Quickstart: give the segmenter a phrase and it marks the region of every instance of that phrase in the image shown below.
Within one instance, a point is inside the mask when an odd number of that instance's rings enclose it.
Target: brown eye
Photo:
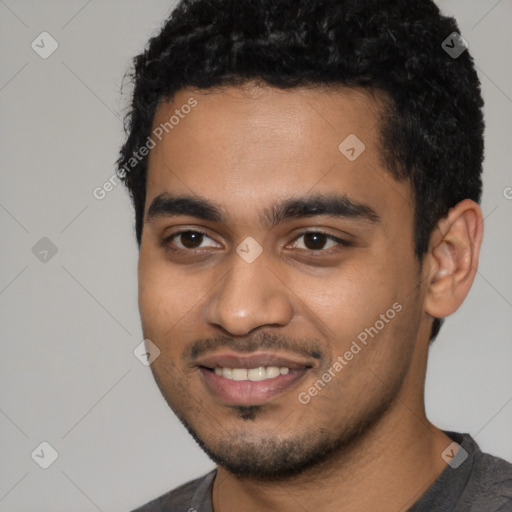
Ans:
[[[308,232],[304,232],[295,239],[295,244],[296,248],[303,249],[312,252],[327,252],[327,250],[337,246],[347,246],[348,244],[342,240],[326,233],[320,232],[310,231]],[[299,243],[300,238],[304,239],[302,243]]]
[[[196,248],[201,245],[204,235],[201,233],[192,231],[181,232],[179,237],[182,244],[185,248],[191,249]]]
[[[207,239],[212,240],[207,234],[196,230],[185,230],[183,231],[177,232],[169,236],[163,240],[163,245],[173,249],[182,250],[191,250],[208,247],[212,247],[215,245],[209,244],[204,245]]]
[[[328,239],[326,235],[322,233],[306,233],[304,236],[304,244],[307,249],[314,250],[318,250],[323,248],[325,244]]]

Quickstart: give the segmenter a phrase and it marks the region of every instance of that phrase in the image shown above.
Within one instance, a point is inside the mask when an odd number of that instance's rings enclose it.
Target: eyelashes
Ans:
[[[218,247],[218,244],[206,233],[200,230],[194,229],[186,229],[174,233],[168,236],[162,241],[162,246],[175,252],[191,253],[198,252],[204,253],[205,247]],[[308,236],[308,240],[317,243],[319,240],[322,247],[313,248],[309,248],[303,243],[299,250],[306,253],[316,255],[321,253],[332,254],[332,250],[351,246],[351,243],[333,235],[317,229],[300,232],[291,242],[291,244],[297,245],[297,241]],[[203,246],[204,238],[211,240],[215,244],[211,245]],[[326,249],[323,242],[328,243],[335,243]],[[199,242],[199,247],[190,247],[190,243],[193,245]],[[188,235],[188,241],[184,242],[185,235]],[[176,239],[181,245],[176,246],[175,241]]]

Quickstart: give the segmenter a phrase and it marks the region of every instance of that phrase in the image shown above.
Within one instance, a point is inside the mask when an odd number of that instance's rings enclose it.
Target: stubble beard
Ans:
[[[247,428],[224,430],[223,436],[218,439],[208,440],[189,418],[198,416],[199,410],[187,415],[183,408],[173,401],[169,392],[158,378],[157,373],[153,371],[156,382],[165,400],[189,433],[205,453],[217,464],[238,477],[264,482],[283,481],[308,474],[319,474],[343,463],[385,415],[393,404],[402,384],[402,379],[397,379],[392,389],[388,388],[386,393],[377,397],[378,401],[371,403],[357,418],[353,418],[351,424],[347,424],[333,431],[328,428],[316,427],[310,431],[289,435],[285,438],[275,437],[259,437],[256,431],[258,418],[263,412],[264,406],[231,406],[238,418],[247,424]],[[203,415],[204,422],[213,430],[222,431],[223,426]],[[284,420],[283,425],[276,427],[275,432],[282,432],[286,429]]]

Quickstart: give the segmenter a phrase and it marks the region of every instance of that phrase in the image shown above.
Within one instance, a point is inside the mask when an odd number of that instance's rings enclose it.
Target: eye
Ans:
[[[205,238],[211,240],[213,240],[205,233],[200,231],[194,230],[183,230],[185,231],[180,231],[173,234],[164,239],[163,242],[164,246],[168,246],[173,245],[178,249],[185,250],[192,250],[207,247],[210,245],[201,245]],[[179,243],[174,242],[175,238]]]
[[[304,249],[311,253],[326,251],[340,245],[345,246],[351,245],[348,242],[329,234],[319,231],[308,231],[302,233],[294,240],[295,248]],[[301,238],[305,240],[301,243],[296,242]]]
[[[297,236],[292,243],[292,248],[304,250],[311,254],[323,252],[329,252],[329,250],[338,246],[349,246],[349,243],[335,236],[319,231],[306,231]],[[205,232],[190,229],[177,232],[165,238],[162,243],[164,247],[179,251],[190,251],[210,247],[219,247]],[[214,244],[206,244],[207,240],[211,240]],[[299,242],[302,237],[303,241]]]

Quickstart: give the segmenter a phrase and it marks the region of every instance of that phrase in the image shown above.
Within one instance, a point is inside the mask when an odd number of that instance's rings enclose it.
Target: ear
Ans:
[[[425,301],[425,312],[435,318],[443,318],[455,312],[460,306],[468,293],[476,275],[481,244],[483,236],[483,217],[479,204],[467,198],[459,203],[449,211],[447,216],[440,220],[432,235],[427,260],[428,284]]]

